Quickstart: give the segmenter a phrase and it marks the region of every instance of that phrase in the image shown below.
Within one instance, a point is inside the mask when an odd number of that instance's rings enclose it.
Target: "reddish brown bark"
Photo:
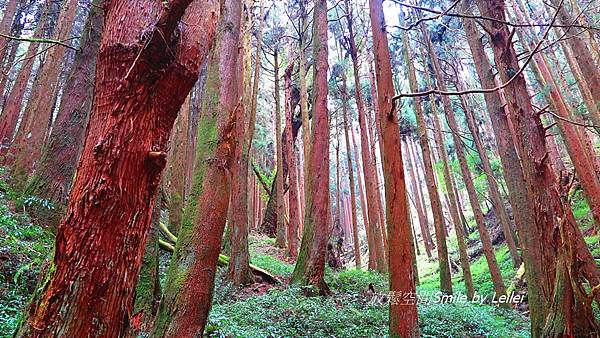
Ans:
[[[447,190],[446,195],[448,202],[448,207],[454,227],[456,233],[460,262],[463,273],[463,277],[465,284],[466,294],[469,299],[473,299],[474,293],[473,281],[470,267],[469,256],[467,251],[466,236],[460,215],[460,211],[458,199],[459,195],[455,194],[455,180],[449,165],[448,155],[445,147],[441,124],[439,118],[435,101],[435,98],[431,98],[434,127],[434,136],[443,166],[444,178],[444,182]]]
[[[297,254],[298,236],[298,230],[300,221],[299,198],[299,194],[297,182],[298,176],[298,172],[296,162],[294,138],[292,132],[292,121],[293,117],[292,102],[292,82],[291,78],[293,69],[293,62],[286,69],[284,75],[285,105],[285,130],[287,143],[284,145],[286,149],[289,181],[289,223],[287,236],[288,248],[288,252],[291,258],[295,259]]]
[[[307,69],[307,59],[306,52],[309,41],[307,34],[309,26],[309,23],[307,7],[307,0],[301,0],[298,2],[299,6],[299,27],[301,27],[298,41],[299,45],[299,54],[298,52],[299,62],[298,68],[299,74],[300,110],[303,128],[302,132],[303,146],[303,173],[307,173],[309,170],[309,164],[311,145],[311,127],[309,121],[308,98],[308,93],[306,77]],[[308,184],[304,184],[302,202],[302,219],[304,219],[305,209],[304,211],[306,189],[308,188]],[[302,182],[306,182],[304,179]]]
[[[283,174],[283,141],[281,123],[281,117],[282,119],[280,100],[279,57],[279,51],[275,48],[273,61],[274,67],[274,89],[275,105],[273,121],[275,128],[275,133],[274,138],[276,145],[276,162],[277,174],[275,178],[276,186],[276,208],[277,212],[276,229],[276,246],[282,248],[286,248],[286,231],[284,219],[285,219],[284,196],[284,183],[285,177]]]
[[[7,155],[7,148],[12,144],[17,124],[21,110],[21,104],[26,91],[28,82],[32,72],[38,45],[31,42],[28,47],[25,58],[6,101],[3,106],[2,117],[0,124],[0,141],[2,148],[0,148],[0,155]],[[42,9],[42,13],[39,20],[33,35],[34,38],[41,38],[47,24],[46,20],[48,16],[49,6],[45,3]],[[2,161],[7,164],[7,158]]]
[[[462,141],[459,134],[461,132],[455,119],[449,96],[442,96],[442,102],[446,118],[448,125],[451,130],[457,157],[459,161],[461,171],[468,195],[472,210],[474,214],[484,253],[488,266],[495,292],[498,295],[504,295],[506,290],[494,252],[489,232],[486,226],[484,217],[473,181],[462,146]],[[428,46],[428,49],[432,64],[437,86],[443,91],[448,90],[442,75],[441,66],[426,29],[422,28],[423,35]],[[436,104],[432,100],[432,106],[434,118],[437,119]],[[453,189],[448,189],[449,193],[452,193]],[[436,128],[440,128],[438,122]]]
[[[249,227],[248,206],[249,196],[248,185],[249,153],[252,141],[253,128],[249,127],[251,111],[251,107],[245,106],[248,101],[249,85],[245,76],[249,74],[249,68],[246,72],[244,68],[248,66],[248,59],[251,54],[248,34],[250,22],[245,14],[243,30],[247,32],[243,37],[243,48],[240,52],[237,66],[241,77],[237,80],[238,88],[238,96],[243,98],[236,108],[235,117],[235,149],[232,164],[232,186],[230,206],[231,220],[230,226],[231,232],[231,250],[229,271],[233,284],[237,286],[248,284],[254,281],[249,265],[250,260],[248,243]]]
[[[169,199],[169,228],[172,233],[176,235],[178,233],[181,226],[182,215],[185,199],[186,176],[188,160],[188,146],[189,135],[188,135],[191,111],[190,95],[189,94],[182,106],[177,119],[175,123],[168,162],[169,164],[168,177]]]
[[[37,164],[44,145],[48,137],[47,133],[52,120],[52,111],[53,105],[48,101],[53,101],[57,94],[62,60],[67,48],[60,46],[54,46],[47,53],[39,69],[32,87],[31,93],[25,106],[25,112],[14,146],[17,152],[13,169],[13,177],[14,183],[18,188],[22,186]],[[67,0],[63,5],[53,33],[53,39],[60,41],[65,40],[70,33],[78,6],[78,0]]]
[[[600,72],[595,62],[590,50],[586,45],[585,40],[585,35],[581,33],[580,29],[573,27],[568,27],[574,22],[576,22],[570,13],[568,8],[566,8],[567,2],[560,0],[552,0],[551,3],[558,9],[557,22],[569,28],[563,28],[564,32],[568,33],[568,38],[566,42],[571,50],[578,66],[581,71],[581,75],[587,84],[595,104],[596,110],[589,113],[593,114],[600,114],[598,110],[598,105],[600,102]],[[596,121],[599,119],[596,115]]]
[[[375,270],[377,267],[375,248],[370,222],[368,217],[369,213],[368,213],[365,190],[363,187],[363,182],[364,172],[361,165],[359,158],[359,152],[357,144],[355,138],[354,131],[350,130],[351,134],[352,144],[354,152],[354,160],[357,166],[357,175],[362,215],[367,239],[368,251],[369,258],[368,265],[368,270]]]
[[[3,12],[2,18],[0,21],[0,30],[3,34],[7,34],[10,32],[13,21],[18,8],[21,3],[21,0],[8,0]],[[0,39],[0,52],[4,53],[10,40],[4,37]]]
[[[505,179],[509,193],[509,199],[513,211],[522,249],[523,260],[526,265],[525,275],[527,280],[539,281],[543,273],[544,257],[538,243],[543,233],[536,233],[535,227],[527,225],[535,219],[533,202],[530,198],[525,182],[525,178],[522,166],[513,141],[512,124],[508,117],[509,112],[505,105],[500,92],[492,92],[484,95],[488,112],[490,116],[504,171]],[[491,64],[488,59],[478,31],[474,23],[469,20],[462,20],[467,36],[467,40],[471,50],[479,80],[484,88],[492,88],[496,86]],[[544,280],[534,283],[528,283],[528,299],[531,313],[532,327],[532,333],[539,333],[545,319],[545,309],[547,305],[545,293],[548,286]],[[511,131],[507,136],[507,130]],[[551,265],[552,260],[547,263]]]
[[[381,190],[384,190],[383,186],[380,182],[377,157],[376,152],[377,144],[376,139],[379,139],[379,134],[376,125],[372,121],[371,116],[368,112],[366,113],[367,119],[367,126],[372,126],[374,127],[367,130],[367,137],[369,141],[372,162],[372,166],[368,169],[373,173],[371,174],[374,179],[375,188],[377,195],[374,205],[378,214],[379,231],[382,235],[384,259],[387,263],[387,234],[385,224],[385,213],[383,205],[384,203],[381,198],[384,197]],[[378,110],[375,105],[374,111]]]
[[[572,115],[565,99],[560,89],[559,83],[564,87],[563,91],[569,89],[568,85],[559,71],[558,76],[553,76],[547,58],[550,57],[556,59],[554,52],[550,51],[548,56],[539,53],[534,56],[533,70],[539,83],[547,93],[551,108],[559,117],[556,122],[558,126],[568,153],[574,166],[590,208],[597,230],[600,226],[600,182],[597,176],[593,149],[590,145],[585,143],[585,137],[577,127],[562,119],[577,120]],[[567,174],[565,167],[557,148],[557,144],[551,140],[548,144],[551,157],[559,178]],[[519,37],[532,50],[539,41],[536,36],[528,29],[528,42],[521,33]],[[523,20],[523,16],[520,10],[516,8],[515,13],[519,19]],[[595,114],[590,111],[591,117]],[[575,70],[577,65],[572,65]]]
[[[509,216],[502,199],[500,195],[500,191],[496,180],[493,175],[491,164],[485,150],[481,136],[475,122],[474,114],[464,96],[461,96],[461,103],[467,122],[467,124],[473,138],[473,142],[479,155],[484,173],[485,174],[489,189],[488,190],[494,207],[494,211],[498,218],[501,224],[507,246],[511,255],[514,269],[518,269],[522,262],[518,252],[514,234],[512,230]],[[458,84],[457,89],[462,91],[463,87],[460,83],[460,80],[456,80]]]
[[[62,217],[83,144],[86,128],[93,102],[96,64],[102,33],[103,13],[94,6],[90,13],[82,35],[81,47],[77,53],[63,92],[63,96],[52,131],[34,176],[29,180],[26,193],[50,200],[54,205],[54,209],[49,212],[30,210],[36,212],[36,216],[49,225],[56,226]]]
[[[377,266],[376,267],[379,272],[387,272],[387,266],[385,263],[385,253],[383,243],[383,237],[378,206],[380,199],[380,195],[377,188],[374,167],[374,160],[371,154],[364,101],[361,91],[358,52],[354,38],[354,28],[352,8],[348,0],[345,0],[349,37],[349,52],[351,56],[353,65],[355,85],[355,98],[358,109],[358,115],[360,130],[360,142],[366,194],[366,208],[368,212],[369,225],[368,229],[371,233],[373,246],[369,246],[370,249],[374,248]]]
[[[252,86],[250,110],[248,122],[248,130],[247,134],[250,136],[248,140],[249,142],[248,151],[250,151],[252,146],[252,135],[253,137],[256,123],[256,118],[258,94],[260,80],[261,62],[262,48],[265,17],[264,13],[263,0],[260,0],[259,5],[259,17],[258,32],[256,41],[255,64],[254,73],[252,81]]]
[[[222,19],[219,23],[216,45],[211,52],[207,72],[207,82],[202,105],[202,115],[199,125],[198,133],[201,137],[198,144],[193,195],[187,208],[175,251],[171,263],[154,333],[158,337],[170,337],[178,335],[185,337],[195,337],[203,334],[211,304],[218,256],[221,250],[222,240],[230,200],[232,183],[231,171],[235,148],[235,120],[236,110],[242,106],[242,98],[239,94],[242,73],[239,68],[240,53],[239,46],[242,6],[241,1],[227,0],[222,5]]]
[[[360,269],[362,264],[359,239],[358,234],[358,227],[356,205],[356,197],[354,175],[352,164],[352,151],[350,143],[349,130],[350,129],[348,115],[348,105],[349,97],[347,87],[346,75],[343,73],[342,84],[342,91],[343,101],[342,110],[344,128],[344,132],[346,148],[347,164],[350,189],[350,201],[351,219],[355,261],[357,269]],[[366,213],[364,213],[365,220],[366,222]],[[358,169],[358,162],[357,167]]]
[[[416,179],[416,171],[415,162],[413,159],[411,141],[405,141],[408,153],[407,157],[408,167],[409,165],[408,171],[410,175],[411,183],[417,215],[421,232],[421,235],[425,249],[427,257],[431,259],[431,249],[432,251],[430,234],[429,232],[427,216],[426,216],[423,204],[423,200],[421,198],[420,187]],[[416,243],[416,236],[415,238],[415,245]]]
[[[277,198],[277,187],[276,189],[277,180],[275,176],[268,193],[269,195],[263,215],[262,213],[263,218],[260,224],[259,231],[272,237],[276,236],[277,214],[277,208],[276,204]],[[293,143],[296,140],[299,130],[302,125],[302,121],[298,120],[292,120],[292,133],[294,138]],[[282,153],[283,172],[284,182],[288,174],[286,162],[286,153]],[[282,143],[286,144],[286,135],[282,134]],[[298,103],[298,101],[294,100],[292,107],[295,107]],[[299,225],[302,226],[302,221]],[[285,191],[285,185],[284,187],[284,193]]]
[[[106,18],[97,67],[96,93],[88,131],[66,215],[57,231],[56,247],[52,265],[30,307],[27,319],[18,336],[61,336],[78,337],[104,335],[112,338],[124,334],[132,312],[134,292],[152,212],[160,180],[169,134],[181,105],[197,78],[199,67],[211,46],[219,10],[217,1],[175,2],[166,10],[161,3],[150,3],[133,0],[125,2],[109,2],[104,6]],[[162,41],[170,41],[180,20],[191,23],[168,48]],[[151,17],[159,16],[158,22],[153,26]],[[152,34],[162,37],[153,39]],[[139,39],[146,32],[144,40]]]
[[[136,292],[133,313],[129,327],[127,337],[136,337],[152,331],[161,296],[161,291],[159,271],[159,257],[160,253],[159,244],[160,233],[159,226],[161,214],[162,200],[161,196],[165,193],[159,187],[159,192],[156,200],[156,204],[152,212],[152,220],[144,250],[144,254],[136,288]]]
[[[424,230],[428,239],[428,245],[431,251],[435,246],[433,241],[429,225],[429,221],[425,198],[421,186],[423,183],[421,176],[422,169],[421,162],[418,157],[417,145],[415,141],[411,140],[408,143],[409,150],[409,154],[412,160],[412,168],[414,168],[414,173],[416,181],[417,193],[422,206],[425,219]]]
[[[9,69],[4,69],[4,62],[7,61],[7,67],[12,64],[16,50],[18,44],[12,41],[13,46],[10,46],[11,40],[2,37],[0,40],[0,55],[2,62],[0,65],[0,69],[2,69],[2,73],[0,73],[0,98],[3,98],[4,91],[8,76]],[[22,0],[9,0],[6,4],[2,18],[0,21],[0,32],[7,34],[12,33],[10,28],[14,26],[13,22],[18,21],[17,11],[19,6],[21,6]]]
[[[410,224],[401,148],[400,133],[396,108],[392,100],[394,94],[390,56],[387,40],[383,11],[381,2],[376,0],[369,0],[371,25],[373,34],[373,48],[378,91],[377,100],[380,111],[380,117],[377,122],[381,129],[383,156],[382,160],[384,173],[385,193],[389,247],[389,274],[390,292],[403,297],[410,295],[416,296],[415,279],[413,265],[413,253],[411,243],[412,232]],[[389,310],[389,337],[419,337],[418,319],[416,302],[410,305],[392,301]]]
[[[367,114],[368,125],[374,127],[369,131],[371,146],[371,154],[374,166],[373,168],[378,194],[381,198],[377,200],[378,204],[377,208],[378,210],[382,236],[384,245],[384,252],[386,255],[386,262],[388,249],[386,225],[385,212],[384,208],[385,202],[385,191],[383,184],[380,183],[378,164],[376,153],[377,143],[379,143],[379,153],[380,159],[383,159],[383,148],[381,140],[381,127],[378,122],[373,122],[370,114]],[[375,80],[375,76],[371,62],[369,65],[369,70],[370,90],[372,101],[372,105],[375,121],[380,121],[380,111],[378,103],[376,99],[377,97],[377,90]]]
[[[436,238],[438,259],[440,271],[440,290],[448,294],[452,294],[452,283],[449,263],[444,221],[441,200],[437,188],[433,167],[431,149],[427,134],[427,126],[420,98],[415,97],[414,104],[419,140],[421,147],[423,158],[423,167],[428,190],[429,198],[433,215]],[[407,37],[403,37],[405,57],[405,61],[408,68],[409,86],[411,91],[418,91],[416,73],[413,62],[413,55],[409,47]]]
[[[0,74],[0,98],[2,106],[4,106],[5,100],[5,95],[6,87],[9,81],[9,75],[14,64],[18,49],[19,45],[20,45],[17,41],[13,41],[7,48],[4,52],[3,60],[6,60],[2,68],[2,74]],[[13,29],[13,34],[16,35],[21,34],[24,24],[16,20],[15,25],[18,26]],[[20,16],[20,13],[16,14]]]
[[[327,0],[322,0],[315,1],[313,31],[313,52],[314,68],[313,77],[314,81],[313,90],[313,142],[310,154],[309,171],[306,176],[308,187],[306,198],[306,212],[302,240],[300,250],[291,281],[297,283],[314,286],[320,294],[327,294],[329,290],[324,278],[325,259],[330,226],[329,191],[329,122],[327,103],[328,89],[327,85],[328,53]]]
[[[557,123],[561,132],[566,147],[584,192],[596,225],[596,229],[600,228],[600,182],[596,175],[594,162],[590,154],[594,151],[589,149],[582,139],[574,125],[561,119],[557,119]],[[567,120],[571,119],[571,115],[567,106],[548,67],[546,60],[540,53],[535,56],[541,78],[549,91],[550,98],[556,110],[557,115]]]
[[[579,298],[583,291],[578,280],[582,255],[575,254],[577,246],[577,228],[569,214],[569,210],[562,202],[558,192],[558,183],[547,158],[545,143],[545,133],[538,114],[531,104],[523,74],[516,73],[519,69],[518,59],[510,38],[511,34],[508,27],[500,22],[505,20],[505,10],[503,1],[498,0],[486,1],[478,0],[477,4],[482,14],[499,20],[499,22],[488,22],[485,26],[491,37],[491,44],[502,81],[506,83],[511,80],[504,90],[508,107],[516,132],[515,145],[521,157],[524,181],[533,211],[533,216],[522,228],[521,242],[525,252],[529,251],[529,256],[524,256],[528,271],[528,279],[537,283],[528,283],[533,336],[553,336],[587,335],[598,330],[593,318],[589,301]],[[569,286],[578,288],[576,293]]]

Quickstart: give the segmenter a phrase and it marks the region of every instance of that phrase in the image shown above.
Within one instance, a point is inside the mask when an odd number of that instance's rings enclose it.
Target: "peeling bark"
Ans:
[[[96,92],[87,135],[65,218],[58,227],[53,262],[30,306],[26,321],[16,336],[56,336],[82,337],[99,335],[114,337],[125,334],[133,308],[134,292],[162,171],[165,165],[165,150],[177,112],[196,80],[200,66],[212,43],[219,9],[216,1],[199,1],[192,3],[184,16],[183,10],[174,14],[159,3],[149,3],[132,0],[123,2],[108,2],[105,6],[105,27],[99,53],[95,88]],[[163,40],[155,40],[141,32],[169,37],[173,34],[164,27],[151,24],[157,16],[169,16],[176,24],[180,20],[196,23],[181,30],[178,41],[170,41],[169,47],[163,45]],[[147,48],[154,50],[151,58],[143,53]],[[163,62],[157,65],[155,57]]]

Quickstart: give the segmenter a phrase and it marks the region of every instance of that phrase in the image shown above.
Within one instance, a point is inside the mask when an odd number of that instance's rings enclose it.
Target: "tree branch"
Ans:
[[[68,39],[62,41],[49,39],[39,38],[29,38],[13,36],[2,33],[0,33],[0,37],[2,37],[11,40],[22,41],[36,43],[45,43],[58,45],[77,51],[77,48],[73,47],[65,42],[68,41],[79,38],[80,37],[72,37]]]
[[[545,31],[542,37],[528,57],[524,64],[520,68],[507,82],[496,87],[487,89],[472,89],[460,91],[443,91],[436,89],[432,89],[421,92],[405,93],[401,93],[393,97],[392,100],[396,101],[404,97],[417,97],[426,96],[434,94],[441,95],[449,95],[447,96],[455,95],[482,94],[491,93],[505,88],[509,85],[524,72],[525,69],[539,50],[542,44],[546,39],[558,16],[559,11],[556,11],[553,16],[551,23]],[[561,7],[564,1],[565,0],[561,0],[560,5]]]

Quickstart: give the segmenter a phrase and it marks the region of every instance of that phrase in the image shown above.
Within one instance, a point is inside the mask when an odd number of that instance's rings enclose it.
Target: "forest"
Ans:
[[[600,1],[585,0],[0,0],[0,337],[404,337],[600,337]]]

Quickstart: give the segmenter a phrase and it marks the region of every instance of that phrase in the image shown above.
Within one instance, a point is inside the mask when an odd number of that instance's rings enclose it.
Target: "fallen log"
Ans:
[[[262,280],[268,283],[273,284],[279,284],[280,282],[276,277],[267,271],[259,267],[252,264],[248,264],[253,274],[262,278]],[[166,241],[159,239],[159,247],[164,250],[173,253],[175,248],[174,249],[174,245]],[[217,263],[218,266],[225,267],[229,265],[230,257],[227,256],[220,253]]]

